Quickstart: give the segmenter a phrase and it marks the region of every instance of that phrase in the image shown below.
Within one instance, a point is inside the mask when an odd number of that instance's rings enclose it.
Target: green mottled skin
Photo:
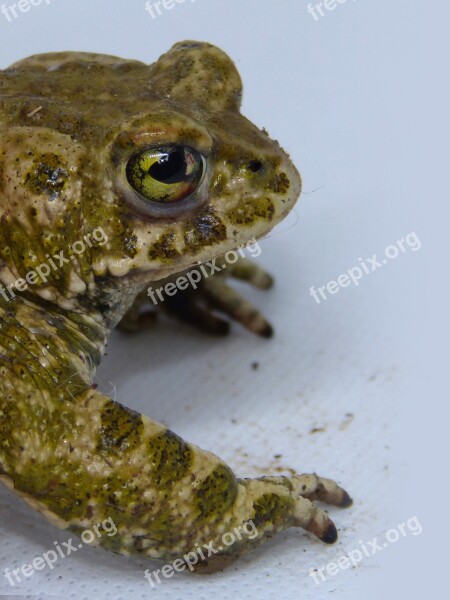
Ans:
[[[102,55],[67,53],[33,56],[0,73],[0,281],[6,286],[101,225],[109,242],[95,245],[79,256],[11,300],[0,297],[0,478],[58,526],[77,532],[112,517],[119,531],[115,537],[103,536],[98,543],[123,554],[136,553],[168,560],[190,551],[196,543],[218,542],[221,534],[252,518],[258,527],[258,539],[241,541],[200,565],[206,571],[217,570],[273,533],[295,524],[331,542],[330,520],[305,497],[331,500],[333,482],[319,484],[313,476],[239,480],[219,458],[187,443],[161,425],[118,404],[95,390],[92,381],[109,333],[132,304],[137,294],[149,284],[219,255],[269,231],[290,211],[300,192],[300,177],[282,148],[240,114],[241,81],[232,61],[220,50],[208,44],[186,42],[178,45],[152,65]],[[194,148],[208,159],[207,187],[196,206],[186,209],[181,201],[170,214],[152,216],[141,214],[133,203],[133,193],[124,175],[128,159],[146,145],[159,143],[184,144]],[[334,487],[334,504],[345,504],[338,487]],[[251,169],[256,160],[262,163],[262,170]]]

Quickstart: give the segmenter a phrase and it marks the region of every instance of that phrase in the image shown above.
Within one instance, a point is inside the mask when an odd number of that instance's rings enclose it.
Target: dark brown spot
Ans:
[[[264,197],[254,200],[243,200],[234,208],[227,213],[227,216],[233,225],[250,225],[259,220],[272,221],[275,210],[273,202],[268,197]]]
[[[152,468],[156,485],[162,488],[180,480],[188,473],[192,463],[192,457],[193,453],[189,445],[169,429],[162,433],[152,437],[149,441],[149,458]]]
[[[161,235],[160,239],[151,246],[149,250],[148,255],[149,259],[153,261],[153,260],[168,261],[177,257],[180,255],[174,245],[174,241],[175,237],[173,233],[169,232]]]
[[[223,464],[219,464],[205,479],[201,484],[196,491],[197,498],[196,501],[196,507],[199,511],[199,515],[198,519],[210,519],[219,520],[224,514],[233,504],[237,495],[237,484],[233,473],[229,467]]]
[[[267,523],[278,525],[286,521],[291,511],[295,501],[289,496],[282,496],[273,493],[269,493],[261,496],[254,504],[254,514],[252,518],[256,528]]]
[[[99,434],[98,450],[107,452],[120,453],[132,448],[140,443],[143,426],[141,415],[112,401],[109,401],[103,411],[101,417],[101,426]]]
[[[187,251],[191,253],[196,253],[205,247],[219,243],[226,239],[226,228],[215,212],[212,208],[207,208],[194,217],[187,225],[184,234],[184,239]]]
[[[286,194],[290,187],[290,180],[284,172],[282,172],[274,176],[272,180],[267,183],[266,189],[278,194]]]

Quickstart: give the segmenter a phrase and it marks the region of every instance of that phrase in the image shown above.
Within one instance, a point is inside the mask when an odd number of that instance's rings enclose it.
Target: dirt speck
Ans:
[[[313,427],[310,431],[309,433],[312,434],[324,432],[326,432],[326,428],[324,427]]]
[[[343,431],[347,429],[354,419],[354,414],[350,413],[346,413],[345,418],[341,424],[339,428],[340,431]]]

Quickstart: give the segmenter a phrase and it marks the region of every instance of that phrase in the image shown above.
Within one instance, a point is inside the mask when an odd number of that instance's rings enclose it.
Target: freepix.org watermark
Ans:
[[[157,0],[155,1],[147,1],[145,4],[145,10],[150,14],[153,19],[155,19],[163,14],[163,11],[168,11],[173,9],[179,4],[183,4],[189,0]],[[191,4],[195,2],[195,0],[190,0]]]
[[[339,5],[344,4],[351,0],[325,0],[322,2],[317,2],[314,6],[311,2],[307,6],[307,10],[309,14],[313,17],[315,21],[318,21],[320,17],[324,17],[326,13],[324,10],[328,12],[334,11]],[[351,1],[356,2],[356,0]]]
[[[313,286],[310,287],[310,294],[318,304],[328,299],[327,292],[330,296],[337,294],[341,288],[346,288],[352,284],[357,287],[360,283],[361,279],[377,270],[396,258],[410,250],[414,252],[421,248],[421,243],[416,233],[412,232],[399,240],[394,244],[387,246],[384,251],[384,255],[381,259],[374,253],[371,258],[364,259],[358,258],[359,265],[351,268],[337,277],[337,280],[332,280],[317,289]]]
[[[151,286],[147,290],[147,294],[151,299],[154,305],[164,301],[165,296],[175,296],[178,291],[183,291],[191,287],[195,290],[202,280],[222,271],[230,265],[235,264],[239,259],[246,257],[246,250],[252,258],[257,258],[261,253],[261,248],[255,238],[254,238],[236,250],[229,250],[223,257],[221,264],[216,264],[218,259],[214,259],[199,265],[199,266],[186,272],[185,275],[179,276],[175,281],[168,282],[163,286],[154,290]]]
[[[309,574],[317,585],[325,581],[329,577],[334,577],[341,571],[353,567],[357,567],[364,559],[372,556],[405,537],[410,533],[414,536],[420,535],[423,531],[422,526],[417,516],[413,516],[405,522],[401,523],[395,527],[386,531],[381,539],[377,536],[371,540],[364,543],[359,540],[359,547],[340,555],[336,561],[332,561],[325,565],[319,568],[309,568]]]
[[[177,572],[183,572],[187,567],[191,572],[195,570],[195,566],[200,560],[204,561],[228,547],[232,546],[237,540],[242,540],[244,536],[251,540],[258,536],[258,531],[253,521],[250,520],[237,527],[231,532],[224,533],[221,538],[222,545],[215,548],[213,541],[200,547],[198,543],[195,544],[195,549],[177,559],[171,564],[167,564],[151,573],[149,569],[145,569],[144,576],[151,586],[155,588],[155,583],[159,584],[162,583],[160,575],[165,579],[169,579]]]
[[[12,22],[13,20],[18,18],[20,15],[28,12],[34,7],[40,6],[42,4],[50,5],[51,0],[19,0],[18,2],[7,5],[5,3],[1,4],[0,8],[0,12],[8,22]]]
[[[47,261],[37,266],[26,274],[24,278],[20,278],[11,283],[6,286],[0,285],[0,295],[7,301],[14,299],[16,295],[13,288],[18,292],[24,292],[31,286],[41,283],[45,284],[52,271],[56,271],[72,261],[75,260],[77,255],[81,255],[86,251],[87,247],[91,248],[96,244],[102,246],[107,243],[108,237],[102,228],[99,227],[88,233],[82,239],[75,242],[67,249],[67,255],[65,249],[52,256],[46,255]]]
[[[22,582],[22,577],[28,579],[37,571],[41,571],[48,567],[52,571],[58,561],[69,556],[86,545],[92,544],[95,540],[100,538],[105,532],[107,536],[112,537],[117,534],[117,528],[112,518],[110,517],[95,525],[90,529],[83,531],[81,535],[81,542],[74,546],[73,538],[61,543],[54,542],[55,548],[35,557],[30,563],[25,563],[20,567],[12,569],[6,568],[2,573],[12,587]]]

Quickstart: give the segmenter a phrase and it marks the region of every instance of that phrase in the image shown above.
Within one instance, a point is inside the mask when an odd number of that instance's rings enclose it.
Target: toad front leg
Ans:
[[[220,570],[239,556],[275,533],[290,527],[302,527],[327,543],[336,541],[336,529],[327,514],[313,504],[313,499],[344,507],[351,503],[348,494],[333,482],[313,475],[237,479],[228,466],[214,455],[187,443],[164,426],[113,401],[92,388],[93,365],[97,363],[104,343],[105,332],[95,319],[77,314],[45,311],[18,298],[15,317],[2,312],[0,342],[2,347],[0,411],[0,471],[2,480],[58,526],[79,533],[106,519],[113,519],[118,532],[114,537],[104,536],[98,540],[104,547],[123,554],[139,554],[171,561],[207,544],[217,550],[212,556],[199,559],[196,568],[204,573]],[[224,547],[221,541],[223,534],[245,526],[251,520],[257,533]]]
[[[138,295],[133,305],[128,311],[119,324],[119,328],[129,333],[138,332],[154,323],[157,311],[147,309],[155,307],[164,311],[170,315],[203,331],[216,335],[225,335],[229,333],[229,322],[223,316],[239,323],[249,331],[262,337],[269,338],[273,335],[273,328],[260,311],[229,284],[227,280],[241,280],[260,290],[269,290],[273,284],[273,278],[266,271],[250,260],[241,258],[234,264],[228,265],[225,257],[218,257],[212,266],[205,265],[192,268],[155,283]],[[171,286],[171,295],[167,294],[168,286]],[[183,282],[181,288],[179,282]]]

